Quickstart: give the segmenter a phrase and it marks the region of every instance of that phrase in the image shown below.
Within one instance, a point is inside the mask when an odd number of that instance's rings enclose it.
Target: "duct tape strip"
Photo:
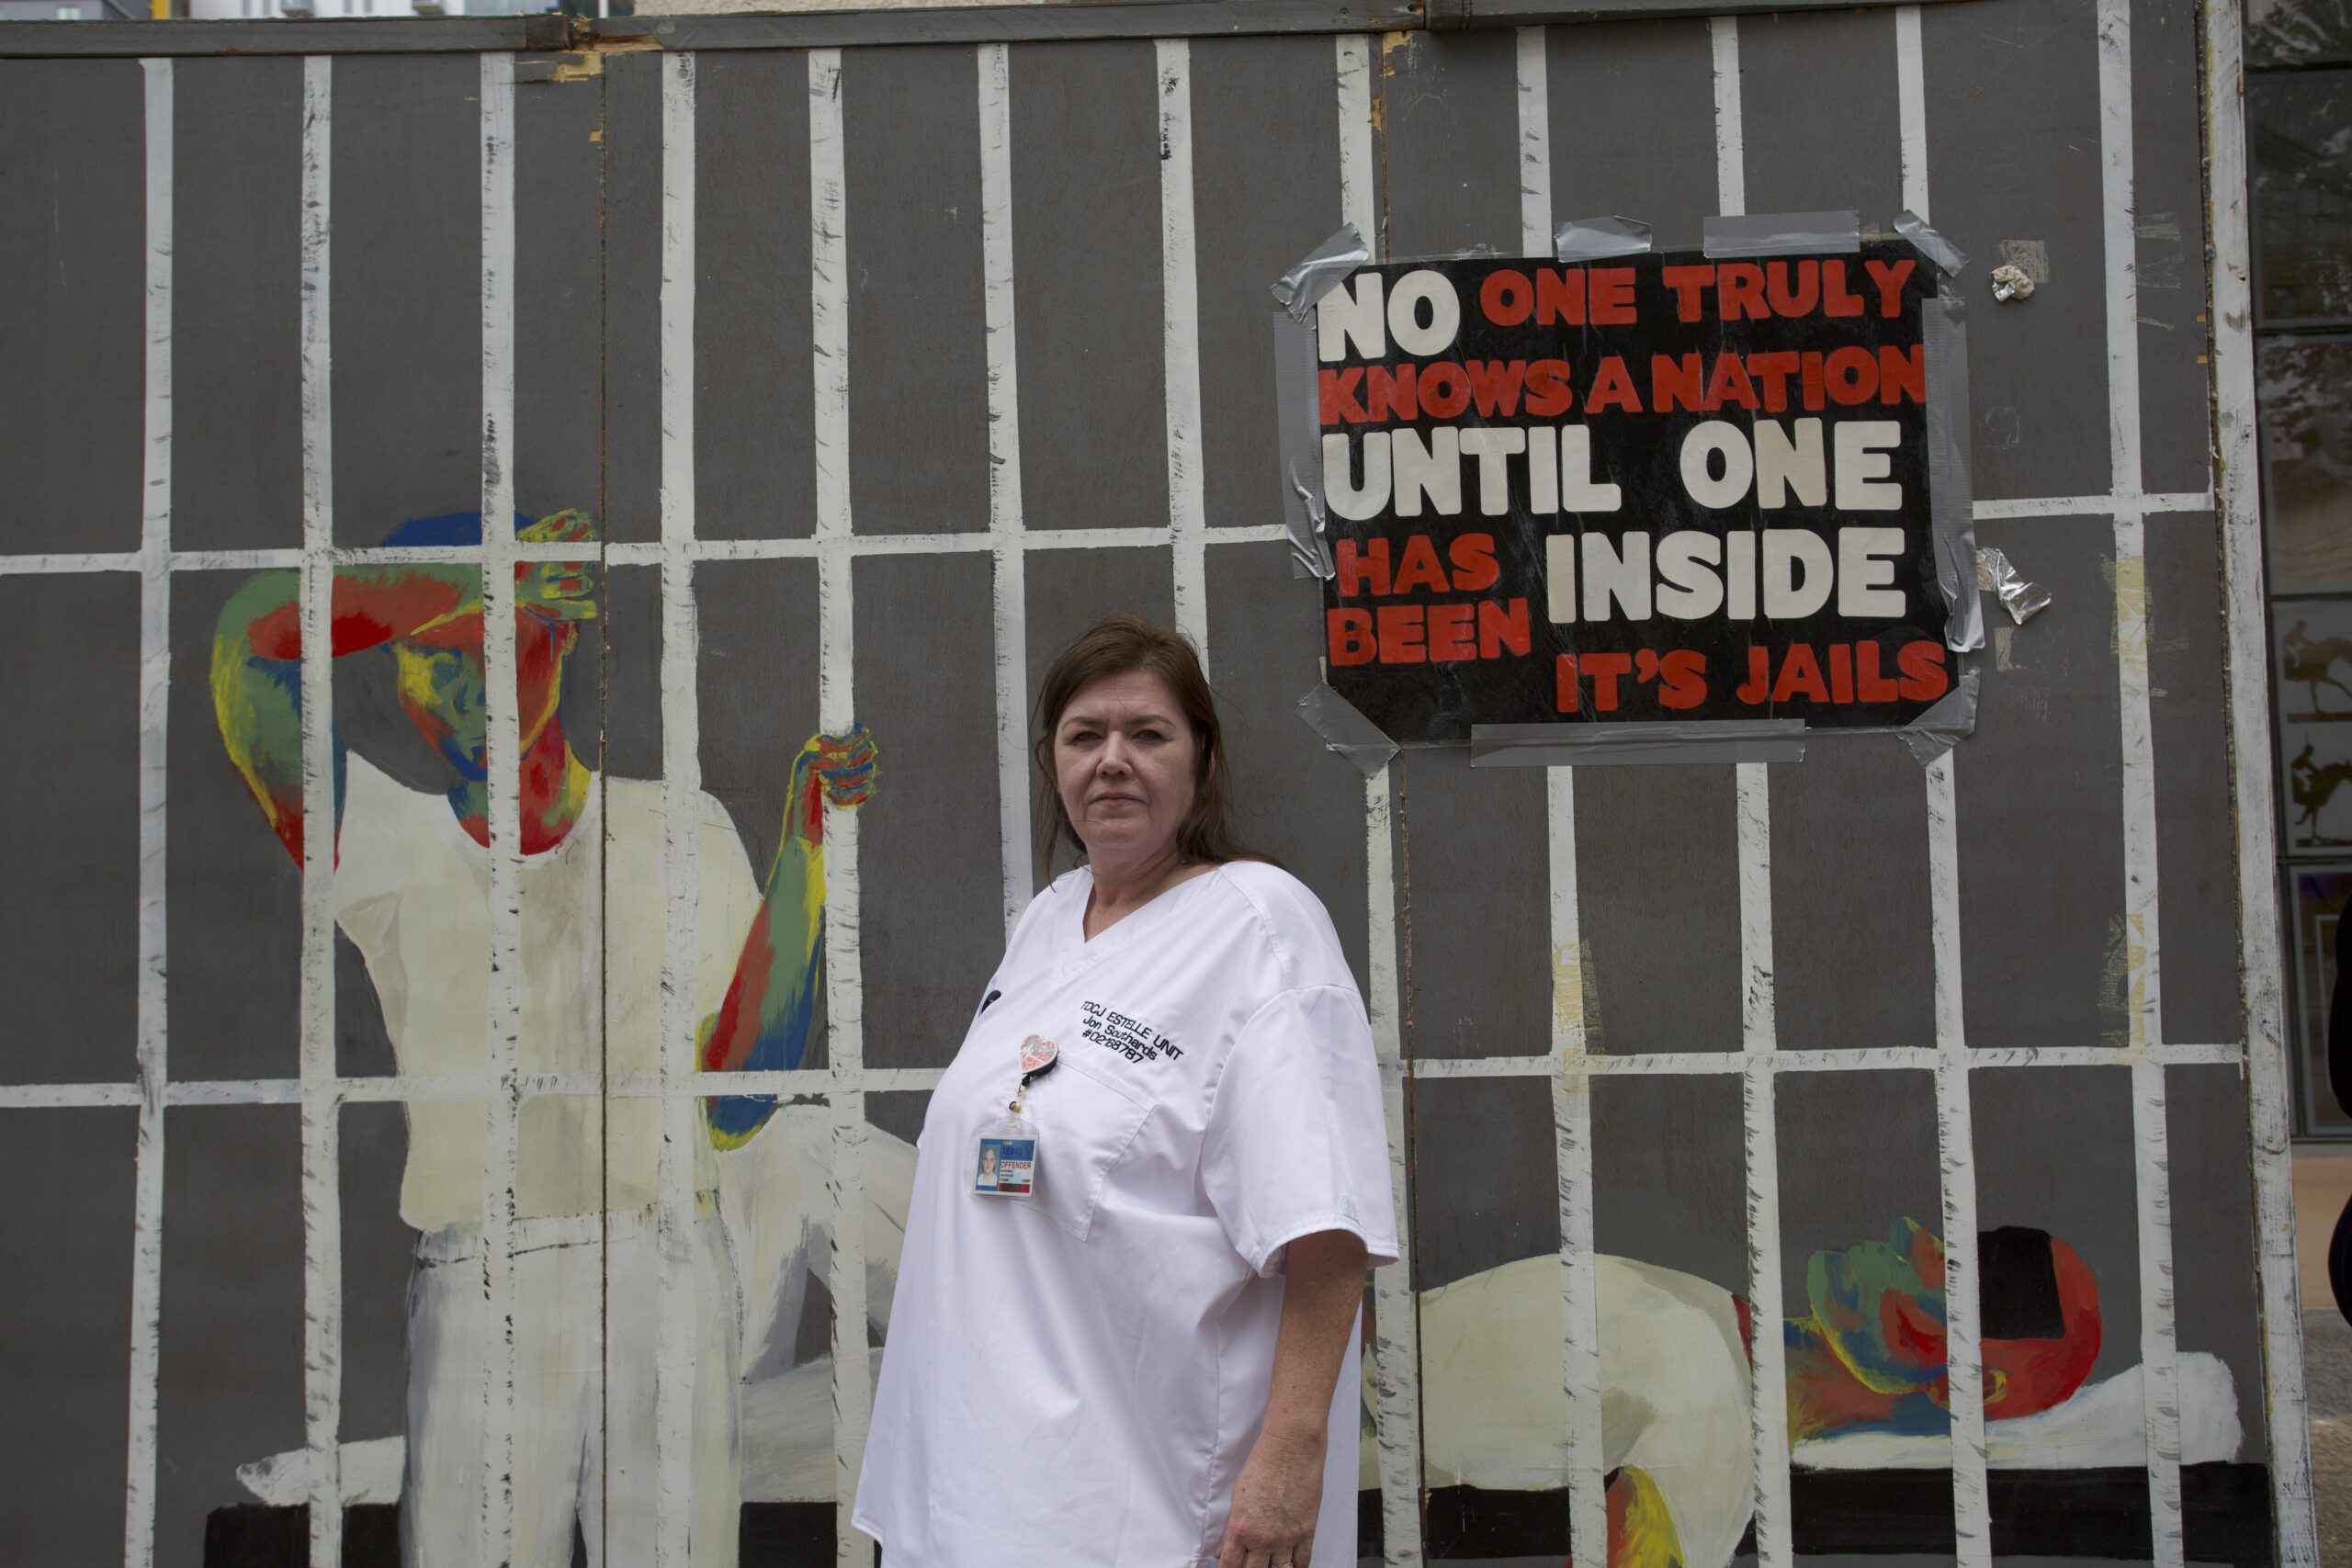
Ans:
[[[1370,260],[1369,247],[1354,225],[1349,222],[1304,257],[1271,287],[1271,292],[1294,321],[1304,323],[1320,299],[1357,268]]]
[[[1298,699],[1297,706],[1301,718],[1320,736],[1327,748],[1347,759],[1368,778],[1376,776],[1401,748],[1372,721],[1328,683],[1311,689]]]
[[[1335,574],[1323,489],[1317,378],[1317,329],[1308,321],[1279,313],[1272,316],[1280,458],[1282,465],[1284,527],[1292,547],[1293,577],[1330,580]]]
[[[1948,604],[1945,641],[1951,649],[1967,652],[1984,645],[1982,606],[1977,589],[1964,302],[1956,292],[1940,286],[1937,297],[1924,305],[1922,325],[1927,389],[1926,407],[1932,520],[1938,582]]]
[[[1923,768],[1930,765],[1975,729],[1980,689],[1980,672],[1971,670],[1963,673],[1950,692],[1907,726],[1895,731]]]
[[[1894,220],[1894,229],[1947,276],[1956,276],[1967,266],[1969,258],[1959,247],[1929,225],[1925,219],[1906,209],[1898,212]]]
[[[2017,625],[2022,626],[2028,619],[2048,607],[2053,599],[2047,587],[2024,578],[2001,548],[1987,546],[1976,549],[1978,588],[1994,591]]]
[[[1567,220],[1560,224],[1555,233],[1555,260],[1564,263],[1581,262],[1646,254],[1652,249],[1652,233],[1648,224],[1620,216],[1602,216]]]
[[[1794,718],[1701,722],[1655,722],[1473,725],[1471,743],[1471,767],[1584,765],[1677,762],[1792,762],[1804,760],[1807,733],[1804,720]]]
[[[1860,246],[1860,220],[1857,210],[1726,215],[1706,218],[1703,226],[1703,254],[1712,259],[1827,253],[1856,254]]]

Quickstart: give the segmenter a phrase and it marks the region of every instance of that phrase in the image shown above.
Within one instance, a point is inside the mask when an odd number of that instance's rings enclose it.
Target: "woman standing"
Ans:
[[[1302,883],[1234,841],[1221,732],[1211,694],[1190,644],[1132,615],[1102,621],[1053,660],[1038,696],[1039,822],[1086,859],[1032,902],[929,1106],[854,1522],[883,1543],[889,1568],[1294,1568],[1354,1562],[1358,1443],[1357,1319],[1366,1266],[1396,1256],[1380,1089],[1364,1009],[1325,909]]]

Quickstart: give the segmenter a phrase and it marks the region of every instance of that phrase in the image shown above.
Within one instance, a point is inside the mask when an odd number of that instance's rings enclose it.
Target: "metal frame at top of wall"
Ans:
[[[340,1241],[335,1117],[344,1103],[479,1097],[489,1088],[507,1113],[492,1131],[493,1167],[512,1168],[517,1097],[542,1092],[655,1097],[689,1137],[693,1099],[806,1087],[806,1075],[694,1073],[686,1010],[664,1017],[663,1070],[643,1080],[524,1078],[514,1061],[517,998],[495,990],[484,1077],[465,1080],[343,1077],[333,1060],[332,866],[325,834],[304,867],[302,1077],[240,1083],[173,1083],[166,1069],[163,702],[169,680],[168,605],[177,571],[299,567],[303,575],[306,807],[329,812],[326,587],[334,566],[368,559],[477,560],[501,593],[508,563],[580,558],[581,548],[495,539],[471,549],[340,549],[333,547],[327,179],[334,52],[481,52],[483,510],[505,515],[513,389],[514,54],[652,39],[663,61],[662,379],[664,389],[661,540],[594,547],[600,560],[662,571],[664,789],[673,872],[670,966],[684,962],[694,916],[689,795],[697,787],[695,563],[797,557],[816,561],[821,579],[820,716],[836,726],[854,714],[850,567],[856,557],[967,551],[990,558],[994,586],[1003,903],[1009,922],[1030,893],[1023,719],[1023,559],[1029,551],[1140,546],[1170,549],[1182,627],[1204,647],[1204,552],[1212,543],[1271,543],[1280,526],[1203,529],[1198,493],[1198,327],[1193,276],[1189,31],[1331,32],[1342,211],[1369,235],[1384,229],[1376,173],[1377,41],[1366,35],[1436,24],[1382,0],[1261,8],[1203,0],[822,17],[643,17],[568,28],[560,17],[472,22],[0,25],[0,54],[140,54],[147,80],[147,376],[142,545],[136,552],[0,556],[0,573],[135,571],[143,584],[139,1073],[136,1082],[0,1087],[0,1108],[132,1105],[140,1111],[125,1564],[153,1562],[164,1111],[169,1104],[294,1104],[303,1108],[305,1207],[306,1438],[314,1561],[340,1555]],[[2131,22],[2124,0],[2100,0],[2109,395],[2115,446],[2109,494],[1978,502],[1978,517],[2115,516],[2128,911],[2137,931],[2128,1049],[1971,1044],[1962,1034],[1952,753],[1927,772],[1929,855],[1938,874],[1934,1046],[1828,1052],[1783,1049],[1772,1031],[1769,786],[1762,768],[1741,769],[1738,788],[1745,1049],[1721,1056],[1597,1055],[1588,1051],[1577,901],[1574,773],[1549,773],[1549,863],[1555,960],[1552,1039],[1539,1052],[1464,1061],[1408,1061],[1399,1031],[1391,773],[1367,781],[1368,999],[1383,1072],[1401,1202],[1407,1187],[1406,1101],[1419,1076],[1542,1076],[1552,1082],[1561,1174],[1562,1304],[1569,1350],[1562,1415],[1569,1432],[1573,1543],[1596,1560],[1604,1531],[1591,1257],[1590,1080],[1621,1073],[1724,1073],[1742,1077],[1750,1192],[1760,1218],[1748,1239],[1757,1300],[1778,1300],[1773,1084],[1777,1073],[1900,1067],[1932,1073],[1946,1177],[1943,1221],[1951,1247],[1956,1554],[1965,1568],[1990,1562],[1981,1392],[1970,1350],[1974,1337],[1973,1138],[1968,1078],[1977,1067],[2097,1063],[2132,1073],[2154,1557],[2166,1568],[2183,1561],[2177,1396],[2168,1388],[2173,1353],[2164,1069],[2216,1062],[2250,1070],[2267,1405],[2279,1561],[2315,1564],[2286,1146],[2289,1124],[2278,934],[2267,918],[2273,752],[2270,748],[2255,464],[2243,110],[2235,6],[2213,0],[2203,8],[2208,228],[2212,243],[2214,493],[2148,494],[2139,485],[2132,280]],[[1019,471],[1007,39],[1157,36],[1170,523],[1165,528],[1033,531],[1023,525]],[[990,526],[983,533],[935,536],[855,535],[845,459],[850,364],[842,268],[846,209],[833,42],[949,41],[990,28],[976,54],[989,358]],[[273,51],[305,54],[301,330],[304,544],[299,549],[176,551],[171,543],[172,55]],[[692,441],[695,49],[809,47],[818,530],[807,540],[728,541],[698,537]],[[2161,1023],[2143,590],[2133,567],[2147,516],[2215,508],[2221,514],[2242,923],[2242,1040],[2187,1044],[2165,1040]],[[857,1201],[865,1094],[936,1080],[925,1070],[878,1070],[856,1048],[859,973],[855,818],[829,822],[828,1011],[836,1032],[828,1073],[839,1203]],[[1393,1565],[1420,1560],[1419,1405],[1409,1261],[1381,1269],[1374,1360],[1385,1556]],[[1520,32],[1520,186],[1524,244],[1541,254],[1551,213],[1544,32]],[[1761,1568],[1788,1568],[1786,1432],[1759,1394],[1753,1436]],[[1738,23],[1713,22],[1718,205],[1744,208]],[[1896,10],[1904,200],[1928,210],[1918,6]],[[868,1391],[863,1355],[834,1356],[841,1562],[861,1559],[848,1520]],[[847,1214],[836,1214],[835,1349],[862,1347],[863,1268]],[[485,1290],[507,1290],[512,1182],[486,1168]],[[666,1293],[657,1362],[674,1382],[690,1350],[691,1280]],[[490,810],[503,886],[516,853],[511,779]],[[1493,26],[1537,13],[1499,4],[1438,7],[1438,22]],[[666,1227],[684,1224],[691,1195],[682,1160],[661,1176]],[[492,747],[514,744],[511,682],[492,681]],[[656,1562],[684,1562],[682,1518],[662,1521]],[[492,1490],[481,1528],[494,1553],[510,1527]],[[1610,8],[1620,16],[1677,14],[1636,0]],[[494,1450],[511,1436],[511,1410],[488,1422]],[[511,956],[519,931],[506,920],[491,940]],[[673,1396],[659,1416],[666,1438],[683,1409]]]
[[[86,22],[62,28],[49,21],[0,21],[0,58],[157,57],[215,55],[473,52],[539,53],[654,47],[673,51],[843,48],[888,45],[1373,33],[1414,30],[1449,30],[1770,12],[1856,9],[1849,0],[1601,0],[1567,6],[1539,0],[1039,0],[1033,4],[757,14],[640,15],[608,18],[569,17],[554,13],[519,17]]]

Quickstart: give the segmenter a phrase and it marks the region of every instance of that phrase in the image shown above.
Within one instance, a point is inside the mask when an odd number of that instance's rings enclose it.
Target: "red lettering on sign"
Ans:
[[[1493,536],[1485,533],[1469,533],[1456,536],[1448,547],[1448,556],[1453,569],[1453,588],[1462,592],[1479,592],[1493,586],[1499,578]]]
[[[1711,411],[1729,403],[1752,412],[1758,407],[1758,396],[1737,355],[1726,353],[1719,355],[1714,364],[1707,392],[1707,406]]]
[[[1365,608],[1332,608],[1327,612],[1328,659],[1335,666],[1351,666],[1372,662],[1376,653],[1373,614]]]
[[[1401,594],[1418,590],[1432,590],[1442,593],[1449,586],[1433,545],[1428,535],[1415,534],[1407,540],[1391,592]]]
[[[1661,271],[1662,283],[1676,293],[1678,319],[1684,322],[1695,322],[1701,320],[1702,310],[1701,298],[1702,289],[1713,280],[1714,269],[1711,265],[1665,266]]]
[[[1876,641],[1864,641],[1856,649],[1858,699],[1865,705],[1894,702],[1901,694],[1897,682],[1882,674],[1880,660],[1882,649]]]
[[[1424,613],[1421,605],[1381,605],[1376,612],[1379,644],[1379,660],[1383,663],[1421,663],[1428,660],[1424,644]]]
[[[1417,386],[1418,367],[1408,363],[1394,367],[1374,366],[1367,368],[1366,400],[1369,419],[1378,421],[1392,419],[1410,420],[1419,417],[1419,408]]]
[[[1569,383],[1571,372],[1568,362],[1549,357],[1528,364],[1525,378],[1526,406],[1529,415],[1553,416],[1567,412],[1573,407],[1574,396]]]
[[[1735,695],[1741,703],[1752,705],[1764,702],[1769,695],[1770,653],[1765,648],[1750,646],[1748,677],[1735,690]]]
[[[1488,274],[1481,284],[1479,296],[1481,309],[1487,320],[1499,326],[1518,326],[1526,321],[1533,307],[1533,290],[1526,276],[1513,269],[1502,268]]]
[[[1753,353],[1747,357],[1747,369],[1760,381],[1765,412],[1782,412],[1788,406],[1787,380],[1789,377],[1799,370],[1799,355],[1792,351]]]
[[[1631,654],[1621,652],[1594,652],[1580,656],[1578,660],[1579,673],[1592,681],[1594,710],[1600,712],[1614,711],[1619,705],[1618,682],[1632,673],[1633,660]]]
[[[1878,374],[1876,358],[1869,349],[1849,344],[1827,355],[1825,367],[1828,394],[1838,403],[1850,406],[1867,401],[1875,394]]]
[[[1594,325],[1632,325],[1636,320],[1634,299],[1634,269],[1626,267],[1596,267],[1590,269],[1587,287],[1589,321]]]
[[[1511,417],[1516,413],[1526,367],[1525,361],[1491,361],[1468,360],[1465,367],[1473,389],[1475,402],[1480,415],[1487,418]]]
[[[1704,655],[1692,650],[1682,649],[1667,652],[1660,660],[1660,681],[1658,699],[1662,705],[1672,710],[1686,710],[1699,705],[1706,696]]]
[[[1688,352],[1678,358],[1663,355],[1652,355],[1652,411],[1662,414],[1678,411],[1702,412],[1707,407],[1700,355]]]
[[[1825,315],[1833,319],[1862,316],[1865,307],[1864,300],[1848,287],[1845,264],[1841,258],[1821,262],[1821,276]]]
[[[1368,590],[1376,596],[1389,593],[1391,567],[1388,540],[1375,536],[1360,546],[1355,540],[1343,538],[1338,542],[1335,554],[1337,591],[1340,598],[1354,597]]]
[[[1506,649],[1523,658],[1532,649],[1528,600],[1521,596],[1502,604],[1491,600],[1480,601],[1477,607],[1479,657],[1485,659],[1498,658]]]
[[[1902,288],[1916,268],[1916,262],[1908,257],[1891,262],[1873,259],[1864,260],[1865,272],[1879,291],[1882,317],[1894,319],[1902,314]]]
[[[1818,298],[1818,262],[1809,259],[1797,261],[1773,260],[1766,265],[1767,282],[1766,296],[1773,313],[1782,317],[1799,317],[1812,313]]]
[[[1850,645],[1838,642],[1828,648],[1830,699],[1833,703],[1846,705],[1854,702],[1853,650]]]
[[[1320,423],[1327,426],[1342,422],[1360,424],[1367,416],[1356,395],[1363,374],[1363,367],[1351,367],[1341,369],[1325,368],[1319,371]]]
[[[1470,390],[1468,378],[1460,366],[1450,362],[1439,362],[1422,366],[1419,375],[1419,398],[1422,410],[1444,419],[1458,416],[1469,407]]]
[[[1536,317],[1539,325],[1547,326],[1561,324],[1578,326],[1585,325],[1585,275],[1582,270],[1556,269],[1539,269],[1535,276]]]
[[[1747,319],[1768,320],[1771,312],[1764,299],[1764,277],[1762,269],[1753,263],[1729,262],[1718,266],[1716,276],[1719,320],[1728,321]]]
[[[1632,378],[1622,358],[1614,355],[1603,356],[1597,369],[1593,383],[1585,399],[1585,408],[1589,415],[1621,407],[1628,412],[1643,412]]]
[[[1473,626],[1473,605],[1466,603],[1431,604],[1427,610],[1429,656],[1432,662],[1450,662],[1474,659],[1478,655]]]
[[[1809,644],[1798,643],[1791,646],[1783,657],[1780,676],[1772,690],[1772,700],[1776,705],[1787,702],[1801,694],[1816,703],[1828,701],[1828,692],[1823,681],[1817,658]]]
[[[1882,402],[1892,405],[1905,400],[1917,403],[1925,403],[1924,348],[1920,344],[1906,346],[1882,345],[1878,352],[1880,395]]]
[[[1932,701],[1942,696],[1949,688],[1949,679],[1945,665],[1945,650],[1939,643],[1925,640],[1907,643],[1898,651],[1897,663],[1902,674],[1899,690],[1904,697],[1917,700]]]

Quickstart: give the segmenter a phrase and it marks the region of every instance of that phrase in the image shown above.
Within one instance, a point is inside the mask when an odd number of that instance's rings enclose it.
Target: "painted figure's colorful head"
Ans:
[[[482,618],[477,599],[471,610],[391,642],[401,704],[413,722],[466,779],[484,778],[487,729]],[[560,700],[564,663],[577,642],[579,624],[598,615],[594,563],[583,561],[519,563],[515,568],[515,673],[521,747],[526,756],[553,721]],[[482,521],[477,512],[414,519],[399,526],[384,542],[390,547],[480,545]],[[568,511],[535,521],[518,513],[513,521],[516,538],[525,543],[594,542],[595,525],[585,513]]]
[[[1944,1253],[1937,1236],[1906,1217],[1895,1222],[1886,1241],[1862,1241],[1840,1252],[1816,1251],[1807,1268],[1808,1302],[1834,1352],[1856,1378],[1876,1393],[1900,1394],[1939,1384],[1945,1374]]]

